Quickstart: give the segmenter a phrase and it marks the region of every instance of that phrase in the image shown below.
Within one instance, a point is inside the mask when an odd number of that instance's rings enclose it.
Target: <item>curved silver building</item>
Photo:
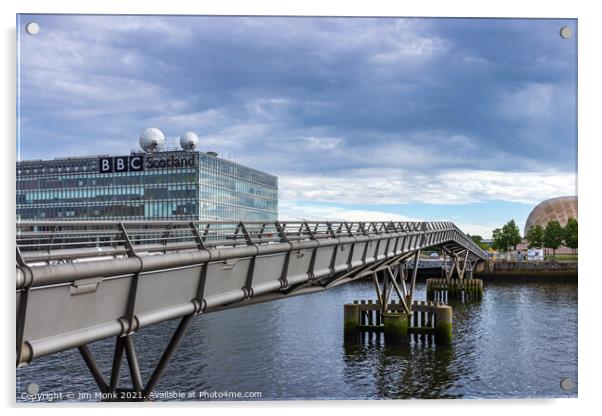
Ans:
[[[546,200],[537,205],[531,212],[527,219],[524,231],[524,235],[526,235],[531,227],[536,225],[540,225],[545,228],[548,222],[552,220],[557,220],[563,226],[565,226],[569,218],[573,218],[578,219],[578,201],[577,196],[564,196]]]

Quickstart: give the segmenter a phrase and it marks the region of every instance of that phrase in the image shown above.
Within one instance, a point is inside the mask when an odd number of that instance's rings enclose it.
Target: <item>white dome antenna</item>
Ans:
[[[183,150],[190,151],[194,150],[198,144],[199,140],[198,136],[193,132],[186,132],[181,136],[180,141],[180,146],[181,146]]]
[[[157,128],[148,128],[143,130],[140,136],[139,141],[140,146],[143,151],[148,152],[152,152],[161,151],[165,144],[165,137],[161,130]]]

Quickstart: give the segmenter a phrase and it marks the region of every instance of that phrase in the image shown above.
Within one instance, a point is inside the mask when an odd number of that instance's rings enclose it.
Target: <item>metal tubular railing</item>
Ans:
[[[94,249],[100,254],[123,255],[126,251],[126,244],[131,244],[138,252],[161,252],[198,249],[197,240],[199,237],[202,247],[231,247],[334,238],[363,236],[372,238],[395,233],[404,235],[423,234],[446,231],[450,233],[450,240],[482,259],[486,258],[485,253],[468,237],[451,222],[348,222],[340,221],[328,222],[290,221],[272,222],[166,221],[125,221],[121,222],[101,221],[34,221],[30,222],[18,222],[16,226],[16,244],[24,259],[37,258],[44,252],[43,258],[48,261],[69,258],[77,255],[76,249]],[[122,233],[124,229],[128,237]]]
[[[16,223],[17,364],[29,363],[32,359],[78,346],[91,371],[100,376],[85,344],[117,335],[120,354],[124,351],[123,337],[128,337],[145,326],[182,316],[185,323],[195,314],[317,292],[377,273],[395,264],[414,265],[410,295],[413,296],[420,251],[436,245],[452,258],[456,267],[486,259],[486,254],[467,236],[451,222],[405,222],[285,221],[263,222],[175,221],[122,221],[39,221]],[[133,346],[125,344],[126,354],[133,356]],[[152,389],[158,377],[153,375],[147,387]],[[130,362],[135,377],[139,372],[135,363]],[[136,376],[135,384],[140,391],[141,382]],[[113,376],[108,389],[116,387]],[[167,360],[174,349],[168,347]],[[119,375],[119,368],[114,366],[114,374]],[[97,377],[102,387],[107,383]]]

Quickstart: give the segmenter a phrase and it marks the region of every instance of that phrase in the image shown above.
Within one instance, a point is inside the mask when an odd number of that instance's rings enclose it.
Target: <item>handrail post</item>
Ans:
[[[419,248],[415,253],[414,261],[414,265],[411,284],[410,293],[410,299],[409,303],[412,304],[414,291],[415,291],[415,286],[417,275],[420,252]]]

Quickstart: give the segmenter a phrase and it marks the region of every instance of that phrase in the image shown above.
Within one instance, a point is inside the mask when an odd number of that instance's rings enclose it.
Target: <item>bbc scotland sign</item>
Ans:
[[[156,169],[182,167],[192,167],[196,166],[196,157],[193,155],[184,157],[180,157],[172,155],[163,157],[145,157],[141,155],[126,156],[104,157],[99,158],[99,173],[131,172],[142,171],[146,169]]]
[[[99,158],[99,172],[102,173],[127,172],[140,171],[144,170],[143,156],[123,156],[121,157],[107,157]]]

